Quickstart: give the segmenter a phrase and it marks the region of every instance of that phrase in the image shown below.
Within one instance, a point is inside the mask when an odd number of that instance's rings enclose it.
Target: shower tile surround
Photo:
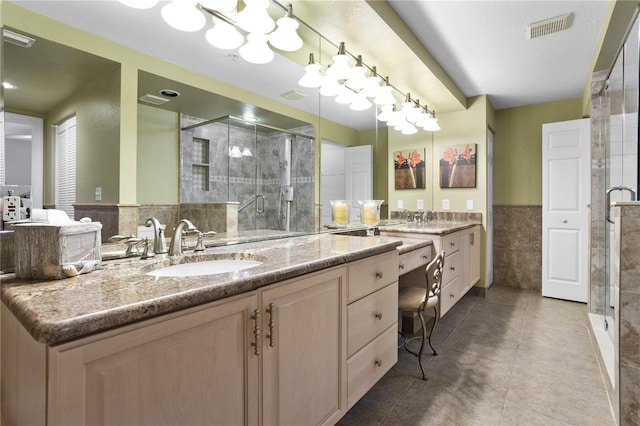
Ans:
[[[285,140],[291,136],[282,132],[263,133],[230,125],[225,122],[218,122],[181,132],[181,202],[186,203],[237,202],[239,207],[248,202],[247,208],[237,211],[237,230],[258,229],[284,229],[283,213],[286,204],[281,198],[281,187],[283,183],[284,155]],[[294,200],[291,204],[290,230],[294,231],[309,232],[313,230],[316,219],[314,199],[315,187],[315,157],[314,128],[310,125],[303,128],[289,129],[293,132],[310,135],[309,138],[295,138],[291,145],[291,185],[294,190]],[[228,155],[230,146],[237,146],[242,150],[248,147],[254,154],[250,157],[233,158]],[[256,194],[264,194],[264,214],[255,215],[256,200],[251,201]],[[181,115],[181,128],[205,121],[199,118]],[[209,157],[204,156],[202,147],[208,145]],[[208,182],[202,182],[203,177],[208,175]],[[197,143],[197,150],[193,146],[194,137]]]

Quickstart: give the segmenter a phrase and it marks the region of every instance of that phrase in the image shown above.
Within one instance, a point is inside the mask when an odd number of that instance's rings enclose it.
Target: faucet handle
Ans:
[[[204,245],[203,238],[207,236],[210,236],[218,234],[214,231],[200,232],[198,230],[198,236],[196,245],[194,249],[195,252],[201,252],[206,250],[206,246]]]
[[[137,245],[142,242],[142,239],[135,237],[131,236],[124,241],[127,245],[127,248],[125,254],[127,256],[136,256],[140,253],[139,252]]]
[[[144,248],[141,257],[142,260],[154,258],[155,254],[152,250],[150,253],[149,248],[150,244],[149,243],[149,239],[150,238],[147,237],[143,238],[143,240]]]

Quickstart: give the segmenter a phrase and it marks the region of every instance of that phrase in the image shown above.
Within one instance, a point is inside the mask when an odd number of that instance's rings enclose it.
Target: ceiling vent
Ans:
[[[161,105],[169,101],[169,99],[164,98],[157,96],[149,94],[147,94],[140,97],[139,96],[139,101],[150,104],[155,105]]]
[[[291,91],[283,93],[280,96],[286,99],[291,100],[298,100],[304,98],[308,96],[308,94],[297,90],[291,90]]]
[[[560,16],[548,19],[531,24],[528,26],[527,31],[528,39],[531,39],[563,31],[569,28],[571,21],[572,13],[568,13]]]

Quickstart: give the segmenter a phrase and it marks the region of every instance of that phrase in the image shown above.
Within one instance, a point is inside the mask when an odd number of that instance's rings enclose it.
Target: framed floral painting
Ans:
[[[476,164],[477,144],[465,144],[463,145],[454,145],[446,146],[442,153],[439,161],[440,173],[440,188],[471,188],[476,187]]]
[[[398,151],[394,152],[395,189],[425,189],[425,148],[417,148]]]

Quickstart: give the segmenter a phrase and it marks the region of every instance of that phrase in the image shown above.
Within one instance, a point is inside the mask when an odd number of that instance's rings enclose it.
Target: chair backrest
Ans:
[[[445,252],[441,251],[426,267],[427,293],[427,298],[431,297],[435,297],[439,296],[441,289],[442,276],[443,272],[445,257]]]

